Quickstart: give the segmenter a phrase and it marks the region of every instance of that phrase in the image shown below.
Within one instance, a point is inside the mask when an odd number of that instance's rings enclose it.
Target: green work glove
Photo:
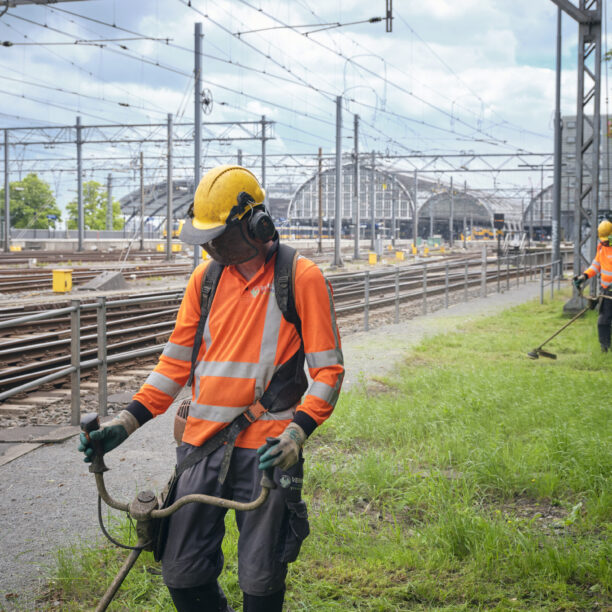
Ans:
[[[586,280],[586,276],[584,274],[580,274],[573,277],[573,283],[577,290],[579,291],[582,285]]]
[[[268,438],[266,443],[256,450],[259,457],[259,470],[265,470],[276,466],[283,470],[287,470],[298,462],[301,448],[307,436],[300,426],[292,422],[286,428],[278,438]]]
[[[139,425],[137,419],[130,413],[125,410],[99,429],[92,431],[89,435],[91,440],[101,442],[102,451],[104,455],[118,446],[127,439],[130,434],[137,429]],[[91,441],[87,440],[85,434],[81,433],[79,437],[80,441],[78,448],[79,451],[85,453],[84,461],[88,463],[92,461],[94,450]]]

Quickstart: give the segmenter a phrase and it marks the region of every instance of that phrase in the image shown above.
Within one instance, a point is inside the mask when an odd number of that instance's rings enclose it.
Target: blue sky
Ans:
[[[16,43],[11,47],[0,47],[0,126],[73,125],[78,114],[85,125],[113,123],[160,123],[172,112],[176,121],[193,122],[193,34],[195,21],[203,22],[203,82],[213,95],[213,109],[204,121],[256,121],[263,115],[277,123],[267,152],[297,156],[292,163],[281,157],[269,159],[271,183],[286,178],[297,184],[312,173],[312,161],[299,155],[315,155],[320,145],[326,154],[334,153],[335,96],[345,94],[343,149],[351,151],[353,113],[362,117],[360,150],[391,154],[460,152],[552,152],[556,7],[550,0],[465,0],[395,1],[393,33],[385,33],[385,22],[354,25],[303,35],[309,28],[281,28],[236,36],[237,32],[275,26],[359,21],[384,14],[385,1],[328,0],[192,0],[189,7],[187,0],[87,0],[55,4],[51,7],[18,6],[0,18],[0,40]],[[35,166],[57,192],[60,206],[72,197],[74,146],[11,151],[11,178]],[[108,172],[114,172],[118,196],[138,185],[133,167],[139,146],[89,145],[86,152],[87,177],[102,181]],[[566,15],[563,20],[563,113],[575,114],[577,25]],[[259,152],[258,142],[209,144],[203,148],[205,167],[234,156],[240,145],[246,154]],[[164,147],[144,146],[150,180],[164,180]],[[492,185],[492,175],[455,176],[455,180],[485,187]],[[527,185],[527,174],[496,176],[496,185]],[[602,112],[606,112],[607,70],[603,70]],[[176,172],[177,177],[192,175],[186,160]],[[177,147],[176,155],[191,155],[189,147]],[[96,46],[73,41],[99,41]],[[42,45],[62,42],[70,45]]]

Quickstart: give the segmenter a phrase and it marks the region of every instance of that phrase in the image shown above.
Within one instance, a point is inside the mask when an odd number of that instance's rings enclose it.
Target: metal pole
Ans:
[[[466,213],[467,191],[467,181],[464,181],[464,185],[463,204],[462,209],[463,207],[463,248],[465,249],[467,248],[466,244],[467,236],[466,238],[467,232],[467,222]]]
[[[84,247],[84,224],[83,201],[82,168],[82,138],[81,117],[77,115],[76,122],[76,136],[77,158],[77,232],[78,236],[77,251],[82,251]]]
[[[364,280],[364,330],[367,331],[369,330],[369,282],[370,280],[369,275],[369,271],[366,270]]]
[[[391,185],[391,207],[392,227],[391,229],[392,233],[391,239],[392,245],[394,248],[396,244],[396,234],[397,216],[396,212],[397,204],[397,192],[395,182],[394,180]]]
[[[262,155],[261,164],[261,185],[265,192],[266,182],[266,116],[262,114],[261,123],[261,157]]]
[[[423,314],[427,314],[427,265],[425,262],[423,265],[423,279],[422,283],[423,295]]]
[[[481,281],[481,296],[486,298],[487,293],[487,289],[486,285],[487,279],[487,251],[485,246],[482,251],[482,258]]]
[[[417,243],[418,233],[418,208],[417,204],[418,188],[418,172],[415,168],[414,173],[414,188],[413,195],[414,193],[413,204],[413,244],[416,248]]]
[[[142,150],[140,153],[140,250],[143,251],[145,247],[144,242],[145,214],[145,204],[144,181],[144,156]]]
[[[450,208],[449,231],[449,242],[451,249],[454,245],[454,201],[454,197],[453,178],[451,175],[450,182]]]
[[[97,322],[98,348],[97,352],[99,361],[98,370],[98,390],[99,412],[102,417],[107,415],[107,333],[106,322],[106,297],[103,296],[98,298]]]
[[[342,130],[342,96],[336,96],[336,140],[335,173],[336,184],[335,195],[335,208],[334,231],[334,256],[333,265],[338,267],[343,265],[341,257],[342,204],[343,198],[342,152],[342,144],[341,140]]]
[[[173,162],[172,157],[173,139],[172,135],[173,131],[173,116],[170,112],[167,117],[167,219],[166,260],[171,261],[173,257],[172,248],[173,218],[173,177],[172,172]]]
[[[196,21],[194,32],[194,188],[194,197],[201,178],[201,126],[202,122],[201,115],[202,109],[201,72],[201,55],[202,23]],[[193,245],[193,268],[198,266],[200,258],[200,245]]]
[[[399,266],[396,265],[395,272],[395,323],[399,323],[399,315],[400,293],[400,283],[399,270]]]
[[[373,150],[371,153],[371,171],[370,194],[370,212],[371,234],[371,239],[370,250],[374,252],[375,250],[375,153]]]
[[[71,300],[71,306],[75,308],[71,313],[71,364],[75,369],[71,374],[71,425],[78,425],[80,422],[80,304],[80,300]]]
[[[359,115],[355,114],[354,117],[354,151],[355,155],[354,164],[354,187],[353,191],[354,199],[354,218],[355,222],[354,249],[354,259],[356,260],[360,259],[360,227],[361,223],[360,210],[360,178],[359,155]]]
[[[465,263],[464,272],[464,301],[468,302],[468,265],[469,264]]]
[[[244,165],[243,164],[243,153],[242,149],[238,149],[237,154],[237,164],[240,166]]]
[[[540,304],[543,304],[544,298],[544,270],[542,266],[540,269]]]
[[[318,152],[318,233],[318,253],[321,254],[322,252],[322,227],[323,223],[322,200],[322,149],[323,148],[319,147]]]
[[[445,281],[444,288],[445,286],[444,298],[444,302],[445,308],[448,308],[449,304],[449,263],[445,261]]]
[[[4,252],[10,252],[10,197],[9,174],[9,130],[5,128],[4,133]]]
[[[105,225],[107,230],[113,230],[112,198],[112,174],[109,173],[107,176],[107,195],[106,212],[106,216]]]
[[[500,293],[500,263],[499,248],[498,250],[496,260],[496,271],[497,289],[497,293]]]
[[[562,9],[558,7],[557,16],[556,70],[555,106],[554,125],[554,168],[553,191],[552,222],[552,260],[557,262],[560,258],[560,235],[561,193],[561,149],[562,127],[560,110],[561,98],[561,65]]]

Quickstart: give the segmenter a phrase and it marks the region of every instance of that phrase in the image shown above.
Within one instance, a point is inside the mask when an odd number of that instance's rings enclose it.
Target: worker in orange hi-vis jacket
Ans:
[[[573,282],[577,289],[588,279],[600,273],[600,282],[603,296],[612,296],[612,222],[605,220],[598,225],[598,233],[599,241],[596,254],[591,264],[584,273],[574,277]],[[600,299],[598,323],[598,334],[602,352],[609,352],[611,341],[612,311],[612,299]]]
[[[194,492],[249,502],[260,490],[261,469],[273,468],[276,487],[258,510],[235,513],[238,529],[238,575],[246,612],[273,612],[282,610],[288,563],[294,561],[309,530],[306,506],[301,497],[303,473],[302,447],[309,435],[333,413],[344,375],[343,359],[330,286],[316,265],[279,241],[274,225],[264,205],[264,192],[253,173],[241,166],[220,166],[209,171],[201,180],[181,234],[182,241],[203,247],[213,259],[195,268],[188,283],[173,332],[158,363],[126,410],[92,436],[102,441],[105,453],[118,445],[146,421],[166,411],[184,385],[191,384],[192,396],[182,440],[177,449],[178,477],[173,500]],[[164,581],[178,610],[231,610],[217,580],[223,565],[222,546],[225,510],[211,505],[187,504],[170,517],[160,555]],[[197,461],[181,473],[181,462],[195,454]],[[91,445],[82,438],[80,448],[91,461]],[[306,361],[312,381],[309,388],[303,366]]]

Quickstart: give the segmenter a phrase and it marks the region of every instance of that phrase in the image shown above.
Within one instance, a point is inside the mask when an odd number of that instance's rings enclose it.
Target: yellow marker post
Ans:
[[[377,262],[377,254],[373,252],[370,252],[369,254],[369,258],[368,260],[370,265],[375,265]]]
[[[413,244],[412,247],[412,253],[413,255],[417,255],[418,250],[417,249],[416,245]]]
[[[396,254],[396,259],[399,261],[404,261],[405,257],[404,255],[404,251],[396,251],[395,256]]]
[[[424,256],[427,256],[429,253],[429,248],[428,246],[424,246],[423,253]]]
[[[72,290],[72,269],[54,269],[52,272],[53,283],[52,284],[53,291],[58,293],[69,292]]]

